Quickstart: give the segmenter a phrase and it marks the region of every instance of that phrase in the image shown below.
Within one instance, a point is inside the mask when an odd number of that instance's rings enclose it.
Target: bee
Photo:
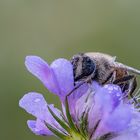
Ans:
[[[87,82],[89,83],[93,81],[93,80],[98,82],[101,85],[113,83],[111,84],[116,84],[121,87],[122,92],[126,92],[129,96],[133,98],[133,94],[137,86],[136,74],[140,74],[140,70],[138,70],[134,68],[118,62],[116,61],[116,57],[111,56],[107,54],[96,52],[91,52],[87,53],[80,53],[73,56],[70,61],[73,66],[74,82],[75,83],[81,81]]]

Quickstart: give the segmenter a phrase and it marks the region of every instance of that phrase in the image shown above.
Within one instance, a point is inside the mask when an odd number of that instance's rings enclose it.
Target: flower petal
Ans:
[[[75,116],[73,115],[76,119],[77,121],[81,119],[83,117],[85,116],[83,115],[86,115],[91,107],[92,103],[94,102],[93,99],[94,94],[91,94],[91,90],[89,88],[88,91],[76,101],[75,108],[76,112],[75,110],[76,114],[75,112],[76,115]]]
[[[29,93],[24,95],[20,101],[19,102],[19,106],[23,108],[29,113],[33,115],[42,120],[44,120],[48,119],[49,115],[48,117],[49,114],[47,113],[49,112],[47,106],[47,104],[44,98],[41,94],[33,92],[31,92]]]
[[[34,56],[27,56],[25,62],[25,64],[28,70],[35,76],[42,81],[42,82],[48,89],[49,90],[53,93],[57,95],[63,100],[67,93],[68,93],[72,90],[74,86],[73,69],[71,64],[68,60],[64,59],[58,59],[53,62],[50,67],[44,60],[43,61],[40,57]]]
[[[120,100],[119,100],[122,93],[119,87],[115,85],[110,84],[103,87],[101,86],[98,86],[97,91],[96,89],[95,94],[92,100],[93,102],[92,104],[91,102],[91,107],[89,113],[88,119],[90,123],[89,124],[89,131],[92,131],[99,120],[102,120],[104,119],[104,116],[109,116],[112,111],[120,104]],[[102,131],[104,130],[106,131],[106,129],[102,129],[102,127],[99,125],[99,128],[100,128],[101,127],[101,130],[100,129],[98,131],[97,133],[105,133]],[[101,122],[103,121],[101,121],[100,124],[102,124]],[[96,134],[98,135],[100,134]]]
[[[59,88],[60,88],[60,92],[59,95],[62,99],[63,98],[74,88],[74,84],[73,71],[72,65],[68,60],[61,58],[56,60],[51,64],[51,67],[53,70],[56,80],[57,83]]]
[[[69,106],[71,114],[73,118],[77,123],[81,118],[81,116],[82,118],[84,114],[85,116],[91,107],[94,101],[94,95],[96,91],[97,93],[97,90],[101,87],[97,82],[93,81],[92,85],[90,85],[86,83],[80,87],[70,95],[69,100]]]
[[[118,104],[119,106],[120,100],[123,95],[121,88],[117,85],[112,84],[108,84],[103,87],[103,88],[107,89],[107,91],[110,95],[112,99],[112,106],[115,108]]]
[[[120,132],[118,136],[119,137],[117,137],[112,140],[140,140],[140,113],[135,110],[136,109],[131,106],[132,107],[130,110],[130,107],[128,108],[131,112],[131,121],[128,125],[128,126],[125,130]],[[119,125],[118,123],[117,125]]]
[[[106,119],[107,119],[104,125],[105,126],[109,129],[110,129],[110,131],[114,132],[118,132],[122,131],[127,128],[132,118],[132,111],[129,105],[122,104],[120,105],[111,113],[110,114]]]
[[[50,113],[47,106],[49,106],[54,113],[61,119],[62,119],[61,114],[61,113],[56,107],[55,109],[53,105],[48,105],[44,98],[41,94],[33,92],[31,92],[29,93],[24,95],[22,99],[19,102],[19,106],[25,109],[26,111],[34,116],[39,119],[43,121],[45,121],[53,126],[56,126],[61,129],[60,125],[57,123]]]
[[[126,133],[119,135],[119,136],[112,139],[110,140],[140,140],[140,136],[139,136],[134,133],[129,132],[131,133]]]
[[[25,60],[25,65],[27,68],[29,72],[30,72],[39,79],[41,80],[41,81],[48,89],[49,90],[53,93],[58,94],[59,92],[59,88],[55,81],[55,79],[52,69],[50,67],[44,60],[37,56],[27,56]]]
[[[76,115],[76,105],[77,99],[78,101],[80,97],[81,98],[85,93],[86,95],[86,93],[88,89],[88,85],[86,84],[85,84],[81,86],[71,94],[68,98],[70,112],[74,119],[76,117],[75,113]],[[64,109],[63,111],[65,112]]]
[[[53,135],[53,133],[48,129],[44,123],[45,122],[43,122],[39,119],[35,120],[28,120],[27,123],[28,127],[32,130],[31,131],[37,135],[44,135],[42,136],[47,135]]]
[[[53,104],[49,105],[47,103],[42,95],[38,93],[32,92],[29,93],[24,95],[22,99],[19,102],[19,106],[26,110],[29,113],[35,116],[36,118],[46,122],[59,131],[63,132],[67,133],[66,132],[53,117],[49,111],[47,106],[51,107],[50,108],[55,114],[56,115],[61,119],[63,120],[62,117],[62,113],[56,108],[55,108]]]

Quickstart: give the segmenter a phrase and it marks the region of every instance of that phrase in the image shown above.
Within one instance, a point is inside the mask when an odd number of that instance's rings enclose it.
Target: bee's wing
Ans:
[[[104,58],[110,62],[114,62],[116,60],[116,56],[112,56],[104,53],[96,52],[88,52],[84,54],[88,56],[89,56],[89,57],[98,59],[101,60],[99,59]]]
[[[125,69],[133,73],[140,75],[140,70],[134,68],[123,64],[118,62],[115,62],[115,66],[119,68]]]
[[[133,73],[139,74],[140,76],[140,70],[134,68],[123,64],[118,62],[115,62],[116,58],[116,57],[117,56],[113,57],[107,54],[96,52],[89,52],[84,54],[86,54],[86,55],[92,58],[95,58],[99,60],[102,58],[106,58],[105,59],[109,61],[107,62],[111,62],[112,66],[115,67],[128,70],[129,71]]]
[[[113,60],[116,61],[117,57],[115,56],[113,56]]]

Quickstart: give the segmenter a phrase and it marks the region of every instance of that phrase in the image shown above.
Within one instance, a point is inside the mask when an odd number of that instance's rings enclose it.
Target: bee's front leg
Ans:
[[[95,74],[94,71],[92,74],[85,79],[81,80],[81,84],[80,82],[77,86],[75,82],[74,85],[75,87],[67,94],[67,98],[69,96],[76,90],[84,84],[87,83],[90,88],[90,90],[91,88],[92,90],[91,85],[93,81],[93,78]]]
[[[114,71],[110,73],[106,79],[102,84],[104,85],[105,84],[110,84],[111,82],[111,84],[115,81],[116,77],[116,71]]]

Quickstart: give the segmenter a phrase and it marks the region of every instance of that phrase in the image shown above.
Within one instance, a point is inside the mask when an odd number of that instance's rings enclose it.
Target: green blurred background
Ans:
[[[68,59],[74,54],[79,52],[98,51],[117,56],[119,61],[140,69],[140,1],[138,0],[85,0],[0,0],[0,74],[0,86],[1,84],[0,93],[0,139],[3,140],[46,140],[44,139],[53,140],[57,139],[50,137],[50,138],[35,136],[27,127],[26,123],[27,119],[32,119],[33,117],[18,107],[18,101],[26,92],[35,91],[43,93],[49,103],[54,103],[60,107],[60,104],[57,97],[49,93],[41,83],[41,82],[26,71],[24,64],[24,58],[28,55],[37,55],[48,61],[49,63],[55,59],[60,57],[64,57]]]

